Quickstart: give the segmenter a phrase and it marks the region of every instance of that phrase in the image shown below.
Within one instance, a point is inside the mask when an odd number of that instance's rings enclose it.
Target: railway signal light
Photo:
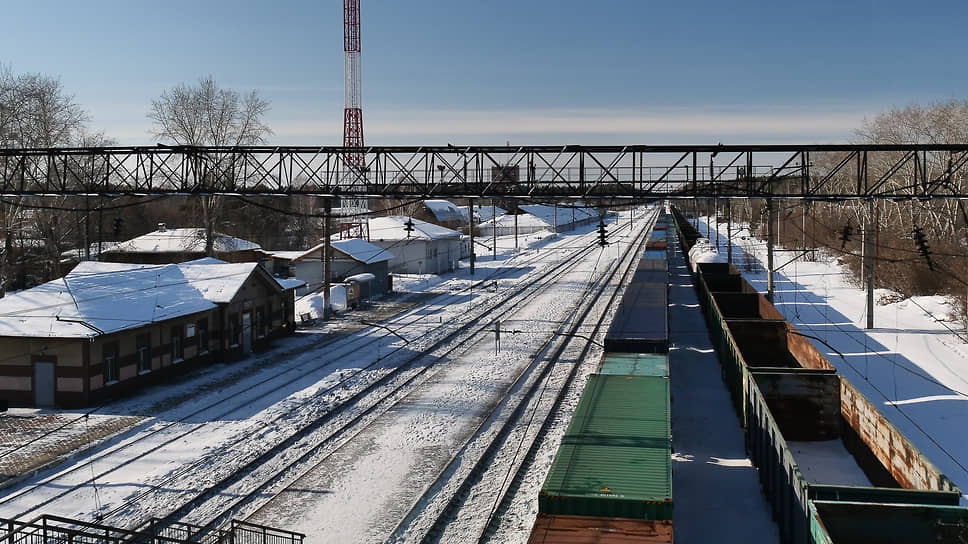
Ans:
[[[122,231],[123,221],[122,217],[115,217],[113,224],[113,231],[114,235],[120,235]]]
[[[601,218],[598,226],[599,240],[599,244],[602,248],[609,244],[606,238],[607,230],[603,220]]]
[[[407,237],[409,238],[412,232],[415,230],[414,225],[412,218],[408,218],[407,222],[405,223],[404,224],[404,229],[407,233]]]

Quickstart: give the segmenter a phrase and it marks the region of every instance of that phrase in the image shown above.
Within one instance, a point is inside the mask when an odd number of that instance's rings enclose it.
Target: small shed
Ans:
[[[393,257],[389,262],[389,272],[394,273],[421,274],[438,274],[455,270],[458,265],[458,261],[469,253],[469,247],[464,238],[458,231],[405,216],[389,216],[369,219],[370,242],[392,253]]]
[[[373,278],[368,285],[368,297],[377,296],[387,291],[388,287],[389,264],[394,256],[391,252],[379,246],[358,238],[340,240],[331,240],[333,254],[331,282],[337,283],[357,274],[371,274]],[[270,256],[272,273],[277,276],[295,278],[305,282],[305,286],[295,291],[298,297],[318,290],[322,287],[323,279],[322,257],[324,242],[304,251],[270,251],[264,252]]]

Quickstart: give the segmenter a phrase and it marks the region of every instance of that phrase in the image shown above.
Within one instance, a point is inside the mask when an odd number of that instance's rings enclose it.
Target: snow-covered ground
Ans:
[[[964,491],[968,493],[968,438],[962,431],[968,424],[968,352],[963,325],[949,319],[956,313],[951,302],[942,296],[925,296],[898,300],[882,289],[874,297],[883,301],[874,310],[874,329],[866,330],[866,292],[851,281],[847,272],[831,254],[811,262],[802,258],[794,260],[775,273],[775,305],[800,331],[820,338],[830,346],[811,340],[820,351],[869,399],[936,465]],[[734,262],[745,252],[756,261],[753,266],[738,265],[747,280],[762,293],[767,291],[766,245],[754,238],[743,225],[733,224]],[[779,266],[793,258],[795,253],[780,251],[774,261]],[[726,229],[724,224],[720,234],[721,252],[725,252]],[[700,233],[706,233],[706,218],[699,218]],[[714,231],[710,239],[716,244]]]
[[[395,290],[435,294],[426,305],[385,322],[388,328],[371,328],[334,341],[328,324],[279,341],[271,352],[249,360],[203,368],[186,377],[99,410],[99,415],[144,417],[134,428],[8,490],[0,500],[0,517],[30,519],[42,514],[52,514],[133,528],[149,516],[164,515],[204,489],[233,473],[369,384],[391,372],[407,354],[417,351],[489,306],[505,292],[560,260],[567,259],[594,237],[594,226],[567,233],[537,233],[522,237],[498,237],[493,255],[494,239],[479,239],[476,273],[472,277],[466,259],[455,273],[439,276],[394,276]],[[576,293],[595,269],[614,259],[633,238],[627,234],[602,251],[557,294],[546,295],[525,315],[506,325],[523,332],[504,339],[509,353],[522,350],[553,327],[546,319],[556,313],[568,314],[570,306],[563,301]],[[476,366],[478,371],[453,369],[450,389],[442,390],[429,386],[425,392],[442,403],[429,405],[433,414],[473,419],[478,408],[465,403],[476,393],[495,387],[494,371],[514,369],[500,358]],[[452,419],[419,417],[402,431],[380,435],[384,439],[395,436],[414,445],[413,457],[422,447],[429,448],[461,426]],[[402,479],[370,477],[368,496],[390,497],[408,484]],[[372,466],[395,472],[407,466],[386,461]],[[299,308],[311,308],[318,302],[309,296],[300,301]],[[326,523],[341,525],[341,516],[327,517]],[[482,280],[488,281],[469,291],[465,288]],[[421,437],[439,437],[424,443]]]

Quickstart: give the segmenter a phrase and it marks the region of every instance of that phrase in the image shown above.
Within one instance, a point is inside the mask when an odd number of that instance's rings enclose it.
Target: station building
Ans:
[[[230,263],[208,258],[180,264],[153,265],[121,263],[83,262],[64,277],[0,299],[0,397],[14,405],[81,407],[152,384],[202,364],[239,359],[264,347],[274,338],[294,332],[294,289],[302,284],[297,280],[277,280],[256,263]]]

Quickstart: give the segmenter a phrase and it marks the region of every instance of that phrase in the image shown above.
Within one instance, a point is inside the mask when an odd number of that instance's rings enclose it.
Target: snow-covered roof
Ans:
[[[551,224],[539,218],[529,214],[517,214],[517,223],[519,228],[550,228]],[[494,224],[499,228],[513,228],[515,221],[515,215],[502,215],[494,219],[481,223],[481,227],[489,227]]]
[[[317,251],[322,245],[316,246],[308,250],[283,250],[279,251],[273,250],[263,250],[263,253],[268,255],[274,258],[293,261],[306,256],[314,251]]]
[[[503,215],[507,213],[507,210],[499,207],[486,205],[474,205],[474,218],[475,222],[489,221],[495,217]],[[459,207],[464,218],[466,219],[468,207],[466,206],[461,206]]]
[[[369,231],[371,240],[393,240],[420,239],[429,240],[458,238],[461,236],[459,232],[451,229],[436,225],[417,219],[412,219],[414,230],[408,234],[404,227],[410,218],[406,216],[388,216],[369,219]]]
[[[425,206],[434,216],[438,221],[445,222],[453,222],[466,221],[466,214],[459,209],[455,204],[447,200],[432,200],[422,201]]]
[[[592,218],[597,219],[600,213],[595,208],[574,206],[557,206],[557,215],[554,206],[539,204],[518,206],[519,208],[527,213],[539,218],[549,225],[554,224],[557,216],[557,225],[560,226]]]
[[[64,277],[21,292],[11,294],[0,300],[0,336],[85,338],[118,331],[204,311],[231,301],[245,282],[258,267],[257,263],[228,264],[212,259],[202,259],[197,262],[159,265],[100,262],[82,262]],[[299,285],[289,286],[276,279],[282,289],[294,288]]]
[[[390,260],[394,257],[389,251],[385,249],[358,238],[348,239],[332,241],[331,246],[335,249],[345,254],[351,258],[365,264],[371,264]]]
[[[352,259],[365,264],[371,264],[390,260],[394,257],[389,251],[359,238],[336,240],[331,240],[331,248],[347,256]],[[264,251],[275,258],[288,260],[293,262],[301,260],[311,255],[321,253],[324,243],[321,243],[307,250],[297,251]]]
[[[103,253],[162,253],[205,252],[205,230],[200,228],[177,228],[154,231],[124,242],[115,243],[108,247],[103,248]],[[260,249],[259,245],[252,242],[217,232],[213,243],[214,251],[219,252],[228,252]]]

